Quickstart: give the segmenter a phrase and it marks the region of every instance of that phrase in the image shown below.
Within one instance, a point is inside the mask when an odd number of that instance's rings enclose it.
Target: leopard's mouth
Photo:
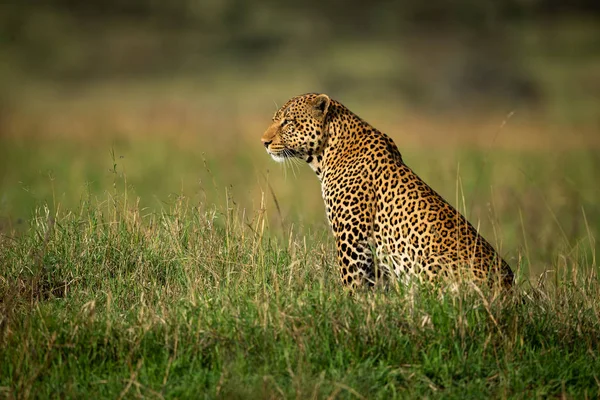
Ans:
[[[277,162],[284,162],[286,159],[291,158],[296,158],[300,156],[298,152],[297,151],[285,148],[284,148],[277,150],[267,149],[268,154]]]
[[[273,160],[277,161],[275,162],[280,162],[280,163],[285,161],[287,157],[281,154],[277,153],[269,152],[269,153]]]

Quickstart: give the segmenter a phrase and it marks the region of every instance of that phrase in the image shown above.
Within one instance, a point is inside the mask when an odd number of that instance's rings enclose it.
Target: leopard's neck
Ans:
[[[333,102],[330,107],[325,129],[327,137],[321,149],[313,155],[307,156],[306,160],[316,174],[320,181],[323,182],[323,178],[326,172],[330,171],[335,168],[345,158],[351,154],[359,151],[359,136],[367,132],[377,131],[373,127],[339,103]]]

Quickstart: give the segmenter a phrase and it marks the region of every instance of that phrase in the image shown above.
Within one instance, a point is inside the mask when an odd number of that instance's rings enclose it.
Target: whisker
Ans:
[[[284,170],[284,181],[288,182],[287,181],[287,179],[288,173],[287,175],[288,168],[287,164],[288,162],[287,158],[286,149],[284,149],[282,154],[283,158],[282,166]]]
[[[290,163],[292,174],[295,180],[296,178],[297,180],[296,167],[294,163],[293,160],[290,160]]]
[[[291,156],[289,158],[293,176],[295,177],[293,178],[297,178],[296,171],[298,170],[299,172],[299,166],[300,162],[298,158],[297,159],[291,151],[290,150],[288,154]]]
[[[301,160],[295,157],[291,160],[293,161],[292,163],[296,168],[296,172],[297,170],[299,174],[299,172],[302,164],[303,164]],[[295,178],[297,178],[297,177],[294,173]]]
[[[287,149],[286,150],[286,159],[289,160],[290,169],[291,169],[293,177],[296,178],[297,178],[296,174],[294,160],[295,162],[295,157],[294,157],[292,152]]]

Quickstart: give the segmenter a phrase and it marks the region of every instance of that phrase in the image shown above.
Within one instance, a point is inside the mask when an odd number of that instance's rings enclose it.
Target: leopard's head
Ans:
[[[294,157],[309,160],[321,151],[327,139],[326,121],[331,101],[327,94],[305,94],[291,99],[274,114],[272,123],[263,135],[261,140],[267,151],[275,161],[282,162],[287,158]]]

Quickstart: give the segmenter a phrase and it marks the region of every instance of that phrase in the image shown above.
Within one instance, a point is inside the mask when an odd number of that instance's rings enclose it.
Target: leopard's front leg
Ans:
[[[332,195],[329,199],[327,211],[336,242],[338,264],[342,281],[347,286],[354,288],[364,285],[373,285],[377,277],[374,265],[373,223],[373,216],[372,207],[365,207],[371,199],[366,188],[348,188],[344,191]]]
[[[373,254],[366,237],[361,232],[356,236],[351,232],[338,232],[335,233],[338,264],[342,282],[350,288],[356,288],[365,285],[373,285],[375,282],[375,277],[373,261]]]

